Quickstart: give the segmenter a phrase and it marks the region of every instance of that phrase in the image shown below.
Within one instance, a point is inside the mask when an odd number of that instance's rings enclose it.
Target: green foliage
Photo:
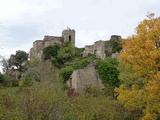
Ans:
[[[98,61],[97,70],[101,80],[102,80],[102,82],[104,85],[109,84],[110,86],[117,87],[119,86],[120,82],[118,78],[119,72],[117,69],[118,61],[114,58],[109,58],[106,60],[100,60]]]
[[[4,82],[4,75],[0,73],[0,84],[3,84]]]
[[[19,87],[3,87],[0,91],[1,94],[6,94],[4,95],[11,94],[15,94],[19,91]]]
[[[32,86],[33,82],[33,79],[29,77],[25,77],[21,86],[22,87]]]
[[[55,62],[57,62],[59,66],[57,67],[61,67],[64,66],[65,63],[70,61],[74,59],[75,51],[75,47],[69,42],[67,43],[66,43],[63,45],[62,46],[60,50],[59,49],[58,54],[56,59],[57,61]]]
[[[88,65],[91,61],[91,59],[88,59],[86,58],[81,60],[70,64],[69,66],[73,67],[75,69],[79,69],[84,67]]]
[[[60,45],[58,44],[54,44],[56,45],[51,45],[43,49],[44,58],[45,60],[50,59],[52,58],[50,57],[56,57],[60,48]]]
[[[19,81],[21,80],[13,79],[15,80],[11,80],[11,84],[13,85],[10,86],[14,87],[18,87],[19,85]]]
[[[92,61],[95,59],[95,58],[91,56],[92,57],[84,58],[81,60],[79,60],[79,59],[74,62],[70,63],[69,65],[64,68],[62,68],[60,72],[60,76],[62,79],[63,83],[66,83],[67,80],[69,80],[70,76],[74,70],[80,69],[86,66]]]
[[[113,120],[121,120],[130,119],[132,116],[134,119],[134,115],[133,115],[124,109],[121,104],[114,99],[110,98],[109,98],[104,95],[99,91],[96,88],[88,87],[87,86],[85,94],[81,94],[78,96],[72,98],[68,103],[69,108],[67,109],[63,117],[65,118],[63,119],[76,120]]]
[[[117,39],[113,37],[112,39],[111,37],[111,40],[107,42],[106,43],[105,48],[105,52],[107,56],[109,56],[113,53],[120,52],[122,50],[122,46],[119,39]]]
[[[0,118],[3,120],[8,120],[12,119],[19,120],[46,120],[44,119],[51,120],[60,120],[58,119],[65,120],[85,120],[83,119],[90,120],[94,120],[98,119],[103,120],[109,119],[110,120],[131,120],[138,119],[138,117],[132,112],[128,111],[116,100],[105,96],[103,92],[97,89],[98,88],[87,87],[84,94],[82,93],[74,97],[70,98],[66,96],[66,91],[62,91],[62,85],[58,83],[54,83],[51,81],[46,80],[48,81],[40,82],[34,82],[31,87],[26,87],[17,93],[17,88],[8,94],[5,93],[0,90]]]
[[[30,66],[31,66],[30,69],[25,72],[22,79],[24,80],[24,84],[27,85],[28,83],[29,87],[32,83],[34,81],[42,82],[48,80],[53,80],[53,77],[56,78],[57,70],[57,69],[53,67],[52,63],[50,61],[46,61],[42,63],[36,63],[39,61],[35,59],[36,60],[31,61]]]
[[[119,51],[122,50],[122,45],[120,44],[120,40],[116,40],[114,39],[112,40],[111,38],[110,44],[112,47],[112,49],[113,53],[117,52],[121,52]]]
[[[59,68],[63,67],[64,66],[74,59],[74,58],[81,57],[81,53],[83,49],[81,48],[76,48],[71,44],[73,43],[68,42],[62,45],[59,45],[57,44],[49,46],[45,48],[44,49],[43,51],[44,55],[44,59],[47,60],[47,59],[51,60],[53,65]]]
[[[70,76],[74,70],[74,68],[69,66],[68,66],[64,68],[60,71],[60,75],[63,81],[63,83],[67,83],[66,82],[70,77]]]
[[[21,72],[22,66],[22,64],[28,60],[28,55],[29,57],[28,53],[27,53],[24,51],[19,50],[15,52],[17,53],[14,55],[12,54],[9,59],[8,61],[9,65],[9,67],[16,66]]]
[[[64,108],[63,110],[63,105],[67,102],[65,102],[66,100],[64,92],[62,92],[61,88],[57,83],[56,85],[51,82],[47,81],[39,83],[35,83],[30,87],[26,89],[24,89],[23,94],[26,96],[23,98],[21,98],[22,102],[22,106],[19,106],[21,111],[23,111],[23,115],[25,119],[30,120],[43,120],[48,119],[46,120],[55,119],[61,119],[62,116],[65,110]]]
[[[19,80],[18,79],[14,79],[14,78],[8,75],[4,74],[0,74],[0,84],[5,87],[17,87],[19,82]]]

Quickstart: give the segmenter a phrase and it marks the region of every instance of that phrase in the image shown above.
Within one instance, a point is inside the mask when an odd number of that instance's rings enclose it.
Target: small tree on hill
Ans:
[[[28,59],[29,54],[24,51],[19,50],[15,52],[17,53],[15,55],[13,54],[11,55],[8,61],[9,65],[9,67],[16,66],[21,72],[22,64],[25,63]]]

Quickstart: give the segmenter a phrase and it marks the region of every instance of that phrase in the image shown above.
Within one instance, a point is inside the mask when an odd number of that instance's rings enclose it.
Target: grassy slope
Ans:
[[[1,89],[0,90],[0,94],[12,94],[16,93],[19,89],[19,87],[5,87]]]

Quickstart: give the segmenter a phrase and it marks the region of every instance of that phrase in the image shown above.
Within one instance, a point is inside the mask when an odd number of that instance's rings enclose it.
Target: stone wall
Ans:
[[[83,57],[85,57],[89,55],[90,54],[94,54],[97,58],[104,59],[106,58],[105,49],[105,41],[100,41],[102,40],[95,42],[94,45],[86,46],[85,45],[85,50],[83,52]]]
[[[54,37],[50,37],[50,39],[46,39],[44,43],[44,47],[48,47],[49,45],[56,44],[60,44],[60,46],[63,42],[62,41],[62,37],[56,37],[52,36]],[[48,36],[48,38],[49,38],[49,37]]]
[[[86,47],[85,45],[85,50],[83,52],[83,57],[85,57],[89,55],[90,54],[94,54],[94,45],[87,45]]]
[[[41,40],[36,40],[33,44],[33,48],[35,51],[39,51],[43,49],[44,47],[44,42]]]
[[[87,86],[91,86],[100,88],[104,88],[104,87],[101,81],[97,72],[96,71],[95,67],[95,63],[93,62],[91,63],[86,67],[82,69],[75,70],[72,74],[69,81],[68,82],[68,86],[69,84],[70,88],[74,88],[76,92],[77,91],[80,91],[84,89],[86,85]]]

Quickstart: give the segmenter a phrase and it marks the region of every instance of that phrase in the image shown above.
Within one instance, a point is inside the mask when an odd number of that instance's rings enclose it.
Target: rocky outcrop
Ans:
[[[75,89],[75,91],[79,91],[83,90],[86,86],[91,86],[100,88],[104,88],[104,87],[101,81],[97,72],[96,73],[95,64],[93,61],[92,63],[90,63],[87,67],[80,69],[74,71],[71,76],[69,81],[68,82],[68,86],[69,84],[70,88]]]

